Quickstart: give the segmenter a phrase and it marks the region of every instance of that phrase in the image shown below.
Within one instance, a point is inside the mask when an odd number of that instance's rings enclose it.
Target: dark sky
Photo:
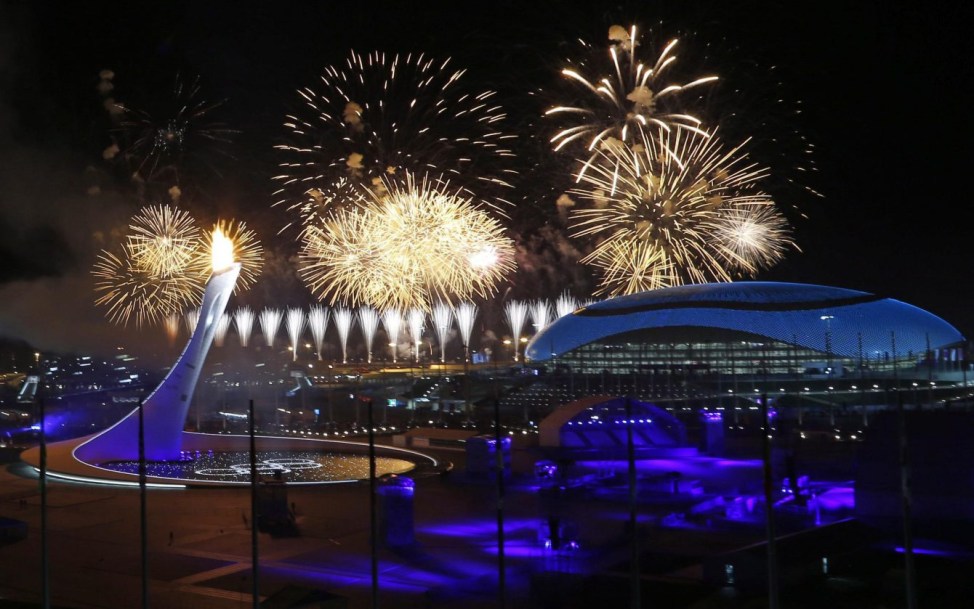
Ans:
[[[201,198],[213,209],[247,216],[273,251],[281,210],[269,210],[274,144],[283,137],[282,116],[295,102],[294,89],[311,83],[324,66],[343,62],[350,50],[425,51],[469,68],[469,82],[498,90],[510,116],[509,130],[521,136],[523,208],[511,214],[517,237],[532,244],[538,267],[559,262],[545,248],[545,220],[555,212],[544,177],[564,164],[537,144],[545,95],[557,98],[562,58],[577,49],[577,37],[601,46],[609,25],[635,23],[664,39],[679,35],[686,62],[701,62],[699,73],[720,73],[722,89],[709,101],[715,114],[735,116],[728,132],[754,136],[754,156],[782,180],[768,186],[779,202],[796,207],[805,218],[792,214],[798,251],[758,278],[832,285],[867,291],[909,302],[945,318],[970,337],[974,331],[974,315],[967,292],[972,262],[965,181],[974,162],[968,88],[974,72],[969,26],[974,10],[962,1],[903,7],[884,0],[857,2],[562,2],[521,0],[514,2],[150,2],[0,2],[0,335],[23,337],[47,348],[95,347],[125,335],[109,328],[93,305],[88,273],[94,252],[110,245],[138,205],[129,191],[105,180],[101,152],[108,143],[106,121],[96,89],[100,69],[113,69],[119,98],[144,101],[170,87],[175,73],[197,74],[208,98],[227,100],[219,116],[239,132],[221,180],[210,179]],[[510,289],[523,297],[556,296],[572,277],[554,269],[519,273]],[[795,176],[791,132],[796,130],[814,143],[817,173]],[[302,299],[285,280],[285,289],[266,287],[251,299],[281,306],[302,302],[270,302],[272,291]],[[825,195],[820,200],[784,183],[788,177],[800,179]],[[279,269],[288,266],[285,244],[272,262]],[[780,111],[796,102],[803,108],[799,117]],[[87,193],[93,182],[103,186],[95,196]]]

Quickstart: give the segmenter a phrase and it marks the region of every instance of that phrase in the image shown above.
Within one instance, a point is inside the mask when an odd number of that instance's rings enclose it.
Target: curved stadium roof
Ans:
[[[909,304],[860,291],[816,285],[769,282],[736,282],[680,286],[614,298],[583,307],[557,320],[535,336],[527,346],[525,354],[530,361],[544,361],[586,345],[644,329],[663,328],[709,328],[744,332],[826,353],[826,335],[830,340],[832,353],[839,357],[858,357],[860,335],[864,358],[893,352],[893,338],[897,355],[953,346],[965,340],[959,331],[941,318]]]

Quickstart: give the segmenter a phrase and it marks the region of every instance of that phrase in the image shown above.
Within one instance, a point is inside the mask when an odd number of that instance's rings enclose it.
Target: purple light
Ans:
[[[721,422],[723,418],[723,413],[718,411],[701,411],[702,419],[706,422]]]

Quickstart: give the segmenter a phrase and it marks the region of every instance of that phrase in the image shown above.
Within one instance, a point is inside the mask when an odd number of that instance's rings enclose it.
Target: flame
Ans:
[[[234,248],[233,241],[227,237],[219,227],[216,227],[212,234],[212,261],[213,273],[217,273],[230,267],[234,261]]]

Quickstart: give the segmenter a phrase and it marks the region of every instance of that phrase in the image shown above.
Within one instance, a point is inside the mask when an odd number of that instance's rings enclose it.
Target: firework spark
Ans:
[[[437,334],[441,351],[441,363],[445,363],[445,345],[448,339],[449,333],[452,323],[453,312],[450,306],[443,302],[438,302],[433,307],[431,316],[435,330]]]
[[[188,310],[184,314],[184,323],[187,330],[188,334],[192,335],[194,333],[199,322],[201,312],[200,308],[196,308]]]
[[[280,327],[283,317],[283,310],[274,308],[264,308],[259,315],[259,321],[266,346],[269,348],[273,348],[274,341]]]
[[[361,306],[358,310],[358,317],[360,328],[362,332],[366,347],[367,355],[367,362],[372,364],[372,349],[375,335],[379,322],[379,316],[377,311],[367,306]]]
[[[415,362],[419,362],[419,351],[423,333],[426,313],[421,309],[413,308],[407,312],[407,325],[409,329],[409,333],[414,347],[414,354]]]
[[[530,304],[530,314],[536,334],[542,331],[548,324],[551,318],[551,306],[545,299],[540,299]]]
[[[389,55],[379,52],[362,55],[353,51],[343,66],[326,68],[317,86],[299,89],[300,109],[284,119],[290,142],[276,147],[282,156],[281,174],[274,178],[281,184],[276,203],[298,213],[302,223],[315,223],[347,202],[356,185],[376,186],[382,177],[406,171],[432,171],[478,178],[464,187],[499,186],[501,192],[510,186],[506,177],[515,172],[508,168],[514,155],[508,146],[515,137],[501,131],[505,116],[492,91],[472,92],[464,87],[464,70],[450,68],[450,60],[435,60],[423,54]],[[498,196],[491,203],[500,206],[507,202]]]
[[[185,187],[190,178],[196,174],[218,173],[215,162],[221,157],[228,158],[227,146],[238,131],[212,119],[212,115],[224,102],[209,102],[203,99],[198,78],[188,80],[177,76],[173,88],[168,95],[154,95],[144,108],[115,103],[108,106],[110,111],[121,116],[118,125],[112,132],[113,141],[119,152],[111,157],[116,163],[122,163],[128,175],[139,184],[157,183],[171,194],[179,191],[179,185]]]
[[[294,307],[287,309],[285,323],[289,339],[292,352],[292,361],[297,361],[297,357],[299,349],[300,337],[306,323],[304,311],[299,308]]]
[[[749,162],[740,145],[726,150],[716,135],[702,136],[689,131],[660,132],[633,145],[613,139],[602,143],[587,173],[579,176],[579,187],[570,192],[590,204],[571,213],[573,235],[593,238],[598,243],[582,261],[603,270],[599,293],[617,295],[687,283],[733,280],[735,272],[751,273],[778,260],[793,243],[788,237],[784,220],[776,211],[773,199],[757,187],[768,171]],[[741,226],[752,238],[742,246]],[[753,226],[768,221],[766,230]]]
[[[591,96],[585,99],[589,104],[573,106],[556,106],[545,111],[548,116],[565,117],[573,122],[553,135],[551,142],[557,152],[575,141],[585,144],[585,149],[595,155],[600,145],[609,138],[625,142],[644,140],[646,132],[653,133],[687,130],[706,135],[700,128],[702,120],[678,108],[680,95],[690,89],[716,81],[718,76],[705,76],[680,84],[671,80],[676,58],[675,51],[678,41],[673,40],[666,44],[653,64],[644,63],[636,57],[636,49],[640,44],[635,25],[628,31],[619,26],[612,26],[609,31],[609,56],[611,65],[606,68],[607,73],[588,78],[581,73],[582,68],[564,68],[562,75],[574,83],[580,84]]]
[[[236,310],[234,314],[234,322],[241,346],[247,348],[252,331],[255,316],[253,311],[248,307],[243,307]]]
[[[179,333],[180,325],[180,317],[178,313],[171,313],[165,317],[164,324],[170,347],[174,346]]]
[[[520,340],[523,327],[528,315],[529,308],[527,303],[515,300],[511,300],[505,307],[505,315],[512,334],[513,342],[513,358],[515,362],[518,361],[518,347]]]
[[[352,326],[355,317],[353,311],[343,307],[338,307],[334,313],[334,321],[339,334],[339,337],[342,350],[342,358],[343,364],[347,362],[347,347],[350,330]]]
[[[579,301],[566,291],[561,295],[558,298],[556,302],[555,309],[557,317],[560,318],[572,313],[579,307]]]
[[[113,323],[125,325],[132,319],[138,326],[154,324],[174,313],[178,315],[184,305],[191,300],[192,295],[186,293],[186,284],[177,279],[159,278],[134,265],[125,257],[120,257],[104,250],[98,257],[92,271],[95,281],[96,305],[107,307],[106,316]]]
[[[473,303],[465,302],[459,304],[453,311],[460,333],[464,349],[465,361],[469,361],[470,341],[472,331],[478,312],[478,307]]]
[[[403,320],[403,316],[401,311],[396,309],[388,309],[382,313],[381,319],[392,349],[393,364],[397,362],[398,342]]]
[[[216,347],[223,347],[227,333],[231,324],[231,319],[229,315],[225,313],[223,313],[215,326],[213,343]]]
[[[300,274],[311,291],[322,300],[363,303],[381,310],[417,308],[428,310],[435,299],[449,303],[474,296],[487,297],[514,267],[514,243],[504,235],[502,226],[468,199],[425,179],[418,184],[410,174],[403,184],[387,179],[383,191],[370,190],[368,204],[338,213],[329,220],[307,228],[303,237]]]
[[[200,250],[200,233],[193,218],[186,212],[168,205],[151,205],[142,209],[132,220],[126,245],[132,264],[142,269],[149,274],[163,278],[182,277],[194,261],[195,257]]]
[[[322,358],[321,353],[330,315],[330,310],[326,307],[315,305],[310,308],[308,315],[308,324],[314,341],[317,359],[320,361]]]

